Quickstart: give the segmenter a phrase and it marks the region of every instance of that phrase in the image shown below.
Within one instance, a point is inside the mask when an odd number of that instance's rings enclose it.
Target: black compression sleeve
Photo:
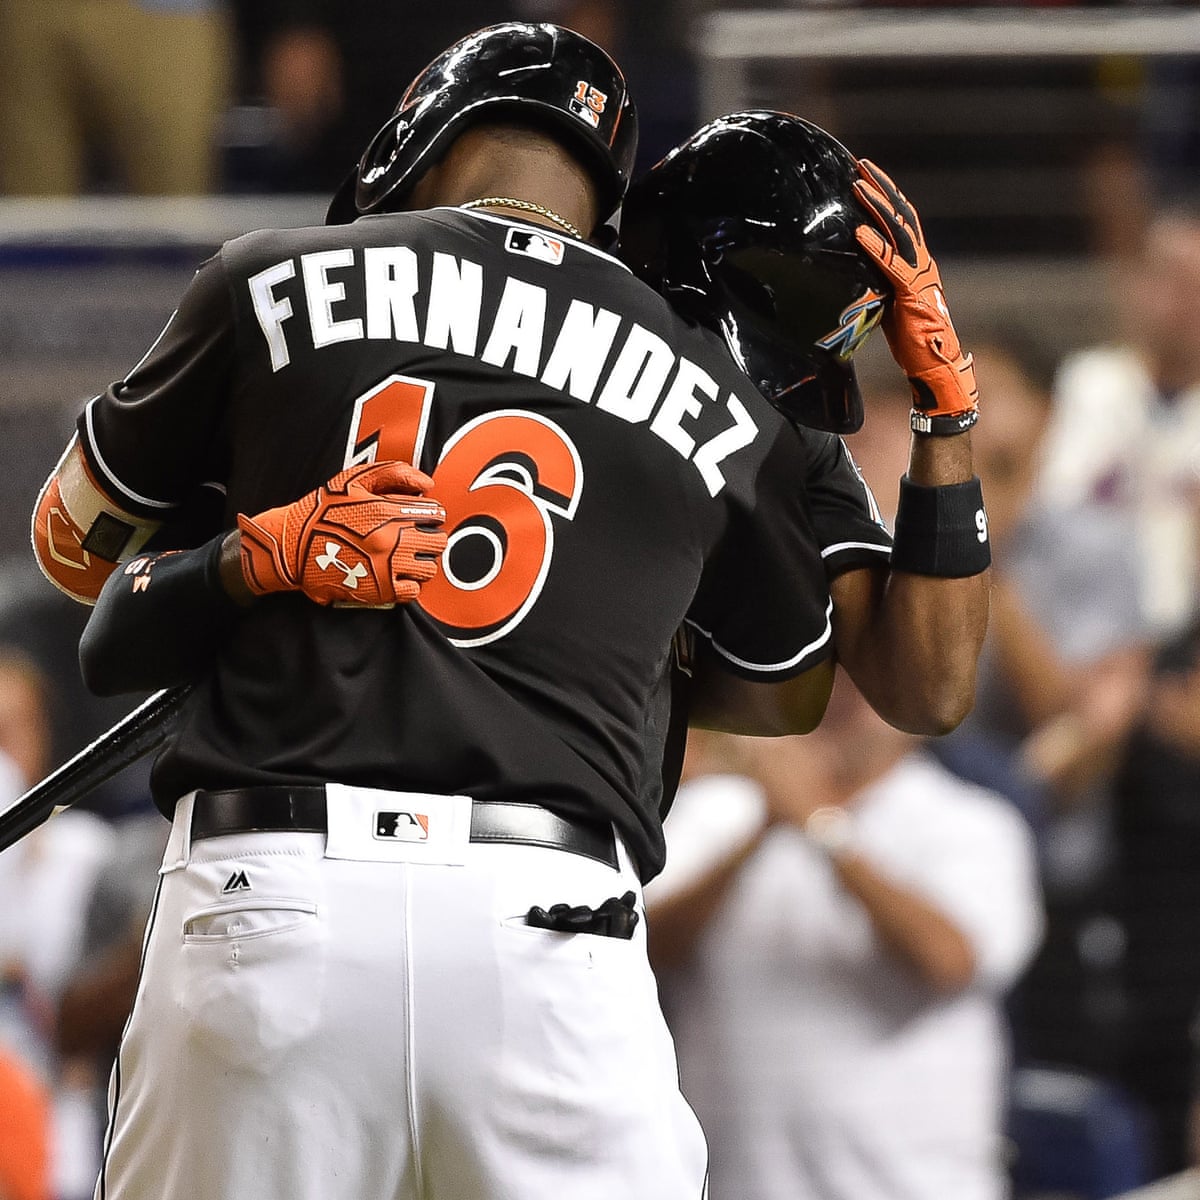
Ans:
[[[218,567],[224,532],[198,548],[137,557],[107,580],[81,638],[79,654],[82,673],[88,688],[99,696],[144,691],[195,681],[211,663],[214,654],[242,610],[222,587]]]

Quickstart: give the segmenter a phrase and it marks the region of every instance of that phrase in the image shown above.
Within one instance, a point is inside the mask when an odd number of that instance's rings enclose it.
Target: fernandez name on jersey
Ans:
[[[732,391],[721,400],[719,385],[702,366],[674,352],[656,333],[605,308],[572,297],[561,320],[547,322],[547,288],[509,275],[501,285],[499,302],[488,325],[481,323],[483,296],[497,285],[477,262],[442,251],[420,253],[407,245],[322,250],[284,259],[254,274],[248,281],[252,306],[268,348],[273,373],[292,362],[288,338],[307,337],[315,349],[362,339],[407,342],[460,354],[527,377],[634,424],[643,424],[697,469],[710,495],[716,497],[727,483],[720,464],[730,455],[752,443],[759,431],[755,420]],[[722,403],[730,423],[707,440],[699,441],[686,428],[710,404]],[[304,330],[291,298],[278,290],[299,275],[308,329]],[[347,286],[353,276],[358,301],[348,298]]]

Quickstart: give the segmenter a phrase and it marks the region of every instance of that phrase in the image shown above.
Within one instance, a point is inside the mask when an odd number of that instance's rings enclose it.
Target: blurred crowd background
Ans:
[[[320,222],[326,200],[419,68],[459,35],[506,17],[560,21],[606,45],[624,66],[641,112],[643,168],[716,113],[754,106],[786,108],[817,121],[893,174],[921,211],[964,343],[976,352],[983,414],[973,438],[995,545],[992,615],[975,712],[954,735],[926,744],[883,726],[842,681],[818,733],[781,742],[695,736],[668,832],[670,867],[647,892],[651,943],[687,1089],[712,1141],[712,1200],[990,1200],[1004,1196],[1098,1200],[1148,1186],[1200,1197],[1200,868],[1200,7],[1165,3],[711,5],[700,0],[439,0],[0,0],[0,506],[0,801],[19,794],[130,708],[137,697],[101,702],[83,692],[74,655],[85,614],[38,577],[28,547],[28,513],[85,400],[137,361],[196,265],[226,237],[263,225]],[[101,1151],[105,1079],[136,982],[140,938],[167,824],[150,809],[144,763],[0,857],[0,1200],[79,1200],[90,1195]],[[858,357],[868,417],[849,445],[889,521],[907,456],[907,392],[878,337]]]

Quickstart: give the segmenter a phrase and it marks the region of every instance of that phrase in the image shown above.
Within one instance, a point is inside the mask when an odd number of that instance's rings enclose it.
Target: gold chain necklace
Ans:
[[[573,237],[582,241],[583,237],[577,227],[550,209],[532,202],[514,198],[502,197],[486,197],[467,202],[458,206],[463,209],[471,209],[487,207],[505,207],[522,211],[534,212],[552,221]]]

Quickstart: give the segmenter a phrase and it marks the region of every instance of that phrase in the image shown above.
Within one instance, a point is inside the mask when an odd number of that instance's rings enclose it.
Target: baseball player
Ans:
[[[618,206],[633,161],[637,119],[619,70],[599,48],[562,28],[508,23],[460,41],[421,74],[369,147],[324,228],[261,232],[232,242],[201,267],[162,336],[133,371],[90,403],[34,514],[38,557],[51,578],[86,600],[105,589],[82,654],[92,684],[111,691],[182,670],[197,684],[152,777],[156,801],[172,821],[135,1004],[115,1066],[100,1195],[109,1200],[275,1198],[697,1198],[705,1185],[704,1140],[680,1092],[645,953],[640,883],[660,869],[663,849],[657,799],[642,783],[664,730],[672,638],[686,616],[727,668],[728,687],[763,724],[798,732],[818,720],[828,693],[831,607],[803,479],[811,449],[736,367],[724,346],[588,240]],[[211,482],[223,500],[224,531],[191,551],[149,553]],[[161,612],[174,612],[207,662],[162,662]],[[139,625],[104,620],[119,610],[144,613]]]
[[[792,114],[764,110],[729,114],[705,125],[632,187],[623,206],[621,254],[634,270],[683,314],[718,333],[759,390],[794,422],[809,454],[803,481],[830,586],[835,656],[879,714],[896,727],[921,734],[942,734],[957,725],[973,703],[976,664],[986,626],[990,551],[980,483],[973,473],[969,431],[979,415],[973,362],[961,349],[915,209],[878,167],[858,160],[824,130]],[[893,357],[912,383],[910,470],[900,483],[895,547],[840,435],[862,427],[863,407],[850,357],[881,318]],[[677,678],[666,773],[669,783],[681,763],[683,722],[745,733],[782,733],[727,688],[727,664],[687,627],[687,678]]]
[[[806,453],[803,481],[833,598],[834,643],[839,658],[888,721],[914,732],[937,734],[957,724],[973,698],[975,664],[986,618],[989,545],[980,489],[971,469],[969,430],[978,413],[972,361],[958,346],[934,264],[912,207],[876,166],[861,166],[828,132],[790,113],[756,110],[722,117],[704,127],[639,181],[625,200],[621,258],[683,313],[718,332],[759,389],[799,427]],[[902,548],[896,557],[872,496],[841,439],[817,432],[850,433],[861,427],[864,411],[851,360],[895,293],[886,326],[898,362],[914,381],[912,468],[903,485]],[[211,640],[224,632],[204,594],[155,591],[155,603],[167,608],[156,654],[136,661],[118,651],[145,633],[149,599],[131,605],[120,588],[110,590],[84,654],[98,677],[118,688],[162,686],[194,677],[207,664]],[[771,714],[724,678],[721,655],[706,654],[691,629],[677,645],[692,664],[692,724],[731,725],[752,733],[784,733],[779,712]],[[209,635],[181,640],[176,633],[184,617]],[[893,235],[913,261],[895,252]],[[757,287],[760,304],[746,303]]]
[[[476,332],[487,314],[494,313],[486,346],[497,345],[499,319],[508,300],[505,356],[498,362],[467,352],[468,337],[451,345],[450,318],[430,348],[433,271],[428,292],[421,292],[418,239],[406,228],[403,246],[413,257],[395,253],[403,220],[390,206],[420,203],[421,180],[479,175],[479,158],[471,143],[501,136],[491,125],[468,131],[462,117],[464,85],[477,105],[480,74],[459,74],[438,84],[436,64],[406,97],[423,112],[456,125],[448,155],[415,181],[413,163],[404,161],[404,134],[421,123],[403,110],[368,150],[354,190],[353,206],[371,219],[357,222],[349,239],[329,231],[273,236],[264,257],[277,253],[280,238],[313,238],[300,242],[302,290],[266,294],[265,309],[256,303],[251,279],[262,285],[262,272],[238,271],[252,298],[242,306],[245,326],[264,340],[257,374],[232,385],[245,409],[270,396],[273,374],[292,364],[293,352],[282,326],[299,309],[314,320],[304,351],[304,386],[311,388],[320,378],[312,355],[336,342],[366,341],[352,336],[327,337],[331,323],[355,321],[335,305],[364,303],[369,314],[388,307],[389,338],[384,350],[394,363],[404,316],[415,344],[400,351],[401,365],[408,368],[414,354],[429,377],[389,378],[388,386],[359,396],[350,411],[343,460],[350,466],[297,501],[247,516],[252,506],[235,500],[239,472],[226,468],[229,510],[238,516],[239,535],[220,536],[198,552],[134,557],[105,593],[121,601],[96,615],[131,609],[131,598],[145,598],[144,614],[157,612],[152,597],[189,623],[215,621],[226,638],[213,671],[204,674],[186,726],[156,770],[156,791],[164,809],[175,812],[161,901],[151,922],[146,976],[114,1078],[114,1125],[102,1185],[112,1195],[173,1194],[153,1147],[173,1146],[173,1160],[202,1173],[212,1195],[247,1187],[306,1195],[299,1165],[310,1166],[323,1181],[312,1194],[340,1195],[329,1175],[340,1170],[350,1182],[346,1194],[376,1195],[372,1182],[382,1171],[388,1178],[418,1179],[451,1195],[541,1194],[537,1181],[571,1196],[619,1192],[630,1195],[696,1194],[697,1135],[673,1088],[670,1053],[652,1045],[662,1034],[651,986],[618,982],[626,990],[621,1014],[597,1013],[594,979],[585,1002],[543,971],[540,960],[524,964],[521,989],[511,979],[504,955],[510,944],[562,961],[565,946],[586,957],[590,968],[619,968],[608,948],[634,931],[629,959],[639,955],[637,874],[645,878],[659,868],[660,838],[654,802],[636,784],[647,760],[644,749],[664,723],[657,699],[665,676],[668,619],[657,626],[652,670],[643,670],[633,693],[642,697],[641,724],[622,738],[622,705],[604,694],[617,673],[605,671],[608,657],[626,673],[636,666],[650,606],[623,594],[619,606],[600,598],[601,583],[624,574],[666,602],[667,616],[685,613],[727,666],[722,696],[738,695],[744,723],[804,728],[820,715],[828,656],[828,598],[822,592],[813,603],[814,581],[822,579],[809,510],[797,502],[796,482],[815,460],[751,389],[728,378],[728,362],[700,357],[667,363],[665,373],[649,324],[633,323],[644,344],[617,341],[631,304],[650,302],[617,278],[610,309],[598,304],[583,317],[575,295],[552,343],[546,343],[558,284],[570,289],[574,266],[618,266],[580,241],[540,232],[571,219],[572,206],[559,200],[561,210],[519,196],[492,196],[478,207],[468,198],[466,210],[510,209],[525,220],[498,222],[505,283],[496,293],[481,286],[488,278],[484,261],[474,304]],[[619,446],[620,497],[604,494],[619,520],[641,521],[644,527],[625,560],[625,546],[593,521],[593,545],[567,550],[562,535],[554,547],[551,517],[582,518],[582,479],[588,461],[608,479],[604,464],[614,459],[604,437],[589,432],[589,420],[624,421],[625,426],[646,425],[683,462],[691,463],[713,504],[733,477],[724,474],[736,455],[750,468],[760,516],[776,517],[769,532],[722,514],[717,538],[704,548],[703,524],[689,508],[664,509],[664,495],[676,503],[690,496],[678,483],[655,475],[651,490],[630,506],[623,490],[650,464]],[[403,1021],[404,1038],[391,1049],[404,1066],[403,1114],[408,1136],[376,1153],[364,1134],[353,1136],[353,1151],[333,1165],[312,1151],[311,1125],[281,1114],[297,1083],[315,1076],[339,1098],[332,1105],[345,1122],[381,1120],[366,1072],[350,1106],[346,1087],[350,1064],[361,1060],[361,1034],[346,1046],[348,1012],[377,1023],[381,1018]],[[182,377],[196,372],[193,385],[205,376],[190,354],[170,343],[170,333],[130,377],[96,401],[80,423],[80,441],[73,449],[98,510],[140,533],[136,518],[149,525],[148,513],[131,511],[128,478],[139,478],[131,446],[126,446],[125,476],[111,466],[122,438],[111,431],[149,417],[152,404],[115,420],[106,435],[99,417],[131,412],[146,386],[156,399],[184,388],[181,378],[162,379],[169,363],[182,364]],[[267,1054],[273,1084],[266,1086],[261,1069],[238,1094],[259,1112],[266,1104],[273,1115],[266,1129],[230,1129],[229,1118],[205,1117],[222,1148],[241,1148],[237,1169],[202,1152],[205,1138],[177,1128],[180,1109],[159,1103],[153,1122],[136,1097],[149,1091],[153,1062],[176,1052],[181,1039],[197,1044],[197,1055],[186,1062],[192,1085],[227,1078],[230,1063]],[[284,1020],[272,977],[259,971],[256,988],[246,988],[247,946],[272,958],[287,936],[310,946],[319,941],[320,978],[352,964],[377,984],[390,976],[399,984],[400,1009],[372,1009],[361,995],[340,995],[333,1012]],[[179,979],[191,946],[209,945],[211,960],[222,959],[217,975],[203,983],[253,1028],[236,1043],[226,1027],[222,1038],[204,1032],[219,1018],[193,1004],[161,1021],[155,1013],[155,978]],[[240,864],[306,844],[321,887],[334,875],[345,892],[321,910],[312,900],[271,894]],[[100,686],[138,686],[141,678],[162,682],[162,673],[197,668],[181,661],[145,668],[106,650],[112,644],[131,645],[131,630],[101,623],[85,658]],[[361,909],[361,887],[378,899],[380,876],[397,886],[407,900],[399,940],[380,947],[350,920],[340,924],[357,951],[344,959],[336,913],[355,913],[360,924],[372,925]],[[333,244],[337,262],[353,266],[357,247],[364,261],[385,247],[393,255],[383,273],[384,293],[371,296],[370,283],[338,291],[342,284],[328,273],[332,261],[305,263],[304,253],[328,253]],[[598,893],[586,880],[588,848],[580,852],[579,832],[595,826],[597,812],[618,827],[613,849],[618,875],[606,874]],[[448,56],[455,67],[485,64],[495,77],[505,71],[497,39],[517,36],[529,42],[529,26],[486,31]],[[566,390],[576,405],[544,392],[571,313],[588,336],[572,340],[572,360],[561,364]],[[545,888],[553,879],[566,892],[548,910],[543,903],[509,914],[511,898],[497,909],[498,895],[510,896],[512,869],[526,889],[546,901]],[[409,442],[402,446],[383,429],[374,443],[375,463],[362,436],[362,408],[397,416]],[[420,220],[437,223],[438,244],[470,232],[474,252],[481,257],[479,226],[458,230],[464,214],[434,211]],[[527,118],[546,93],[512,95],[511,71],[503,95],[484,99],[494,116],[506,109]],[[507,589],[492,589],[493,580],[504,577],[507,563],[533,545],[541,554],[532,597],[520,586],[530,575],[509,569]],[[700,533],[699,573],[674,601],[667,599],[683,566],[672,558]],[[422,911],[465,929],[448,958],[443,925],[436,949],[423,943]],[[534,1035],[506,1039],[505,997],[523,996],[544,1021],[517,1021],[524,1034]],[[413,494],[429,490],[445,507],[449,544],[442,555],[443,576],[432,577],[427,557],[444,550],[430,526],[444,511]],[[724,444],[694,438],[729,386]],[[505,400],[473,390],[480,359],[498,370],[484,373],[489,391],[503,392],[515,383],[527,410],[504,408]],[[671,333],[670,347],[696,343],[712,354],[714,339],[677,321],[657,328]],[[470,970],[478,983],[481,961],[498,990],[465,997],[455,971]],[[38,522],[52,527],[49,512],[64,508],[61,466],[38,510]],[[462,903],[463,879],[482,874],[489,900],[469,913]],[[506,453],[494,438],[481,438],[473,429],[491,425],[491,433],[532,433],[533,443]],[[431,580],[420,590],[420,608],[347,613],[344,609],[408,600],[418,591],[414,581]],[[553,116],[560,137],[591,161],[595,143],[577,139],[576,127]],[[173,516],[204,473],[193,472],[176,487],[175,498],[157,502]],[[413,469],[380,463],[380,451],[433,464],[432,480]],[[470,415],[443,414],[432,392],[442,384],[442,405],[451,392],[463,395]],[[772,444],[766,457],[751,453],[760,433],[746,440],[742,413],[757,429],[767,426]],[[449,857],[469,871],[431,871],[450,853],[443,847],[456,823],[462,844]],[[76,547],[93,536],[99,517],[71,519],[79,531]],[[266,597],[236,614],[226,592]],[[446,1111],[461,1102],[460,1087],[473,1094],[460,1122],[448,1121]],[[546,299],[513,296],[515,279],[545,290]],[[204,886],[221,895],[189,917],[185,900],[205,899]],[[272,622],[288,621],[283,637],[272,636],[257,613],[273,612]],[[584,1121],[590,1133],[573,1138],[551,1125]],[[590,92],[574,87],[566,112],[575,117]],[[665,562],[636,561],[636,545],[642,540]],[[542,62],[541,71],[581,72],[576,62]],[[629,988],[649,1002],[645,1012],[629,1013]],[[761,649],[792,644],[791,658],[771,659]],[[374,694],[358,695],[382,667],[379,683],[393,685]],[[187,297],[176,316],[176,334],[186,340]],[[329,1105],[306,1108],[315,1123],[331,1121]],[[594,644],[597,660],[572,662],[570,655]],[[358,241],[361,227],[377,230],[385,244]],[[808,622],[816,633],[794,653],[797,635]],[[605,804],[613,775],[629,789],[616,788],[618,803]],[[242,746],[249,730],[266,745],[249,753]],[[304,1146],[307,1153],[266,1152],[266,1145]],[[658,1063],[658,1085],[642,1079],[647,1063]],[[441,183],[425,188],[425,203],[442,199]],[[387,187],[388,204],[371,199],[371,185]],[[274,458],[260,449],[249,457],[259,469]],[[469,593],[492,590],[492,605],[481,606]],[[276,288],[297,274],[275,266]],[[522,942],[494,935],[493,927],[521,933]],[[530,261],[558,275],[529,277]],[[733,583],[748,576],[756,585],[749,596]],[[468,509],[473,492],[496,505]],[[391,721],[376,709],[391,692]],[[555,454],[559,438],[575,447],[575,454]],[[491,618],[491,624],[470,625],[473,610]],[[296,972],[294,960],[275,973],[286,987],[288,970]],[[245,245],[224,247],[226,266]],[[455,282],[461,289],[466,257],[458,260]],[[241,480],[240,490],[253,495],[258,480]],[[425,885],[450,875],[449,891]],[[440,450],[421,455],[436,443],[425,442],[429,430],[440,442]],[[551,194],[544,178],[535,182],[542,200]],[[553,547],[554,563],[573,563],[553,572],[546,542]],[[192,776],[189,785],[173,782],[170,772]],[[602,338],[600,352],[584,353],[594,338]],[[745,708],[745,697],[762,697],[762,706]],[[302,670],[287,655],[309,655]],[[237,461],[227,445],[216,460]],[[509,131],[509,148],[528,136]],[[446,605],[435,594],[445,575]],[[203,781],[225,786],[188,792]],[[705,474],[712,457],[722,477]],[[246,414],[224,413],[223,421],[245,420]],[[443,105],[445,87],[461,92]],[[162,637],[149,630],[148,641],[157,649]],[[208,635],[198,629],[197,645],[208,646]],[[776,458],[787,480],[774,480]],[[417,266],[406,275],[394,259]],[[645,1099],[631,1105],[624,1088]],[[666,518],[685,516],[690,530]],[[275,432],[257,413],[257,428]],[[630,892],[617,896],[621,874]],[[608,1131],[593,1148],[595,1128]],[[581,1071],[603,1059],[606,1069]],[[755,681],[730,688],[733,677]],[[562,112],[562,103],[535,115]],[[306,440],[288,437],[288,445],[304,446]],[[455,1013],[464,1021],[462,1030],[453,1027]],[[566,1083],[580,1081],[580,1097]],[[438,148],[415,152],[435,158]],[[233,325],[239,313],[234,287]],[[576,582],[576,600],[564,584]],[[287,1121],[287,1130],[275,1128],[275,1120]],[[343,611],[322,610],[331,601]]]

